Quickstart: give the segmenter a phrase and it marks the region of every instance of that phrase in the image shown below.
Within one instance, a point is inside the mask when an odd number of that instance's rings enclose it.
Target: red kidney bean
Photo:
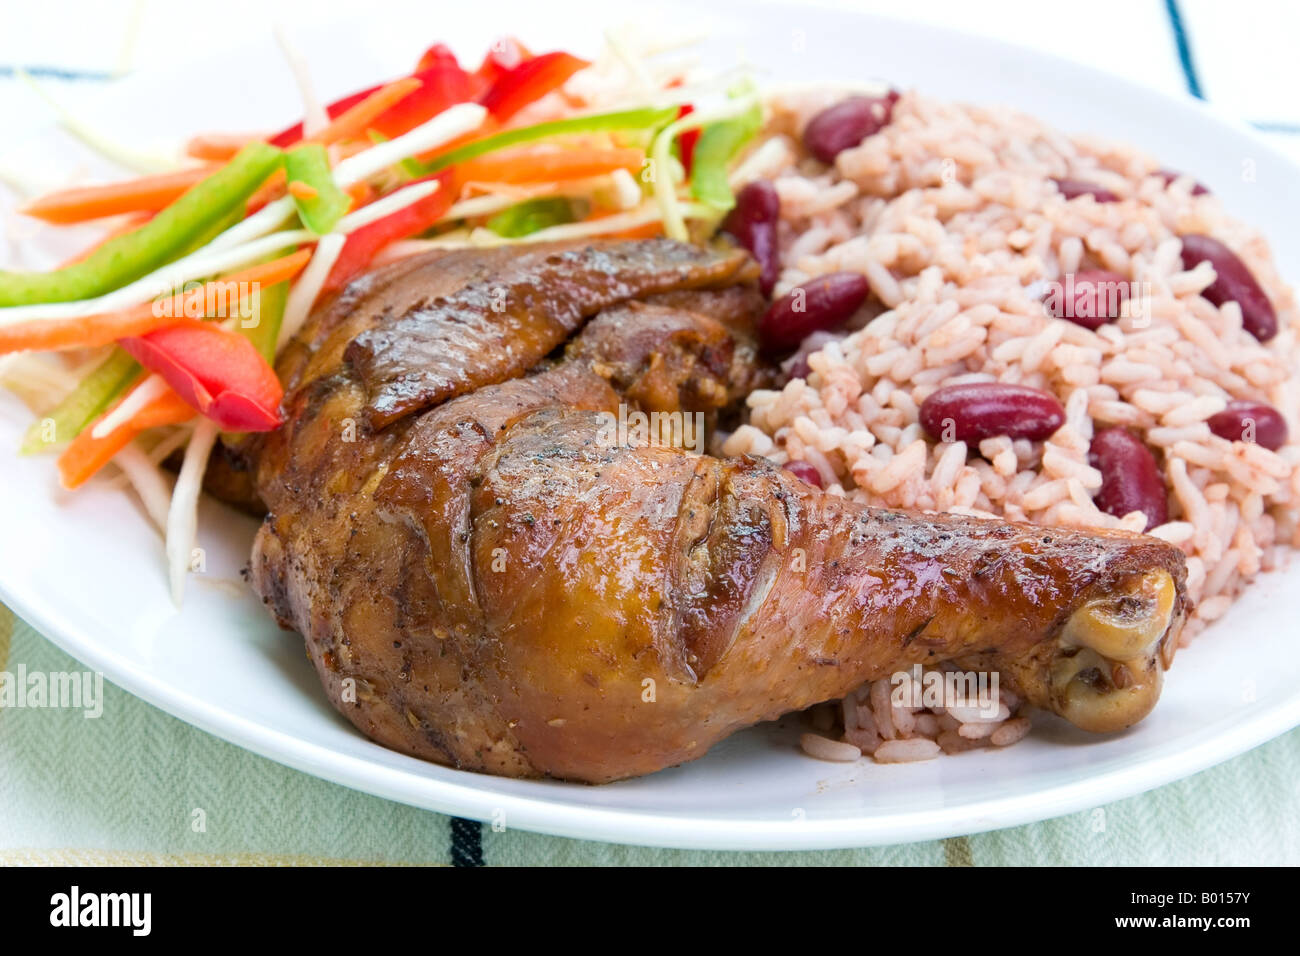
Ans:
[[[1102,473],[1102,486],[1093,498],[1099,509],[1119,518],[1134,511],[1141,511],[1148,518],[1144,531],[1163,524],[1168,520],[1167,496],[1164,481],[1154,455],[1138,437],[1123,427],[1112,427],[1095,433],[1091,443],[1089,456],[1091,464]]]
[[[847,321],[865,301],[870,291],[867,279],[858,273],[838,272],[822,276],[794,289],[772,304],[757,324],[757,331],[764,349],[770,353],[794,350],[805,337],[815,331],[833,329]]]
[[[1153,174],[1160,177],[1165,182],[1166,186],[1170,185],[1184,174],[1176,170],[1164,169],[1159,169]],[[1198,181],[1193,181],[1193,185],[1191,189],[1191,195],[1196,196],[1208,194],[1210,190]]]
[[[1120,311],[1129,294],[1129,281],[1119,274],[1105,270],[1085,270],[1064,276],[1058,292],[1049,292],[1045,299],[1045,305],[1049,314],[1093,330],[1119,317]]]
[[[1270,340],[1277,334],[1278,325],[1275,311],[1267,296],[1242,260],[1223,243],[1208,236],[1197,234],[1182,235],[1182,261],[1184,268],[1191,269],[1203,261],[1209,261],[1216,272],[1216,281],[1200,294],[1217,307],[1228,301],[1237,301],[1241,308],[1244,328],[1261,342]]]
[[[1269,404],[1249,400],[1232,400],[1225,409],[1208,419],[1207,423],[1212,433],[1228,441],[1252,441],[1275,452],[1286,443],[1288,436],[1288,427],[1280,412]]]
[[[780,209],[779,197],[774,186],[770,182],[759,180],[746,185],[736,197],[736,204],[722,224],[722,229],[734,237],[740,246],[748,250],[761,267],[760,288],[764,296],[770,296],[779,274],[780,260],[777,231]]]
[[[922,403],[919,414],[922,426],[935,440],[973,442],[997,436],[1043,440],[1051,436],[1065,421],[1065,410],[1052,395],[1037,389],[1015,384],[979,382],[943,387],[933,393]]]
[[[1053,179],[1060,193],[1069,201],[1084,195],[1090,195],[1099,203],[1117,202],[1119,198],[1115,193],[1096,184],[1087,181],[1065,178]]]
[[[819,488],[823,488],[820,474],[814,466],[806,462],[798,460],[793,460],[786,463],[783,467],[788,471],[805,482]]]
[[[844,150],[858,145],[866,138],[878,132],[891,121],[893,107],[900,95],[893,91],[880,97],[854,96],[819,112],[806,126],[803,136],[804,147],[815,157],[825,163],[833,163],[838,154]]]

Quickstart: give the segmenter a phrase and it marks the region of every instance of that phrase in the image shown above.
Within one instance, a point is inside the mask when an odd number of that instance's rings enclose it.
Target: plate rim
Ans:
[[[493,812],[503,811],[513,828],[569,838],[667,848],[734,851],[786,851],[842,849],[902,844],[985,832],[1058,817],[1143,793],[1199,772],[1256,747],[1300,725],[1300,691],[1281,704],[1252,715],[1229,734],[1213,736],[1187,750],[1162,746],[1147,760],[1074,781],[961,805],[880,816],[790,820],[695,818],[547,801],[531,796],[484,791],[473,784],[480,774],[429,763],[443,773],[465,778],[465,782],[413,774],[306,741],[213,706],[187,693],[175,691],[157,678],[76,637],[53,615],[25,601],[0,580],[0,599],[35,630],[78,661],[103,672],[107,679],[132,695],[205,732],[278,763],[337,784],[416,807],[490,823]],[[426,762],[396,754],[423,766]],[[493,804],[484,811],[484,798]]]

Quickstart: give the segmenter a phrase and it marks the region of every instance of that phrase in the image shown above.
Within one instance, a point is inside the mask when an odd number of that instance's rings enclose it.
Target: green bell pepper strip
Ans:
[[[722,212],[730,210],[736,202],[728,180],[728,165],[744,145],[756,135],[762,124],[762,112],[756,105],[753,109],[733,119],[717,122],[704,127],[694,148],[690,188],[693,198]]]
[[[573,222],[585,217],[584,203],[562,197],[550,197],[525,201],[512,206],[490,218],[485,225],[489,230],[505,238],[519,238],[549,227]]]
[[[236,324],[237,330],[251,341],[268,364],[274,365],[277,340],[284,315],[289,288],[289,282],[281,282],[268,287],[262,288],[253,299],[255,323],[247,327],[241,322]]]
[[[646,129],[652,130],[671,122],[677,118],[678,108],[674,106],[663,108],[643,108],[562,119],[505,131],[466,144],[441,155],[422,167],[422,175],[437,172],[461,162],[507,147],[560,135],[579,135],[588,133]]]
[[[228,212],[225,217],[212,223],[205,232],[195,237],[175,258],[180,258],[201,249],[227,230],[247,217],[247,210],[243,204],[239,204]]]
[[[20,449],[21,455],[33,454],[70,441],[103,413],[141,374],[143,368],[122,349],[114,347],[109,357],[88,374],[68,396],[47,414],[42,416],[28,428]]]
[[[182,255],[192,244],[246,202],[281,162],[282,152],[266,143],[256,142],[245,146],[230,162],[191,188],[141,227],[105,243],[84,260],[51,272],[31,273],[0,271],[0,307],[95,298],[138,279]]]
[[[338,186],[331,172],[328,155],[324,146],[319,144],[306,144],[290,150],[285,155],[285,170],[289,182],[303,182],[315,190],[316,195],[309,198],[294,197],[294,202],[303,224],[318,235],[328,233],[349,209],[352,201]]]

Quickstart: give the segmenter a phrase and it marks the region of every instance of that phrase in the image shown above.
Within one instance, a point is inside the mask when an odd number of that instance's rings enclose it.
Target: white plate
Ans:
[[[847,847],[927,839],[1014,825],[1099,805],[1172,781],[1245,751],[1300,723],[1299,567],[1263,578],[1230,613],[1179,656],[1154,715],[1127,734],[1098,739],[1043,717],[1029,740],[1007,751],[974,753],[910,766],[824,764],[798,754],[790,727],[768,726],[737,735],[696,763],[604,788],[500,779],[450,770],[392,753],[368,742],[327,705],[296,636],[278,631],[238,577],[255,524],[209,501],[202,511],[200,544],[207,549],[207,572],[192,580],[182,613],[168,601],[159,541],[129,496],[98,485],[71,496],[57,491],[50,459],[24,459],[0,453],[1,595],[10,606],[70,653],[128,690],[207,731],[300,770],[412,805],[555,834],[648,845],[744,849]],[[927,27],[828,11],[750,5],[726,13],[659,9],[656,23],[688,23],[713,33],[705,48],[709,63],[730,64],[740,46],[776,80],[884,78],[940,96],[1016,105],[1072,130],[1098,132],[1139,144],[1207,182],[1235,215],[1264,228],[1283,264],[1300,263],[1300,194],[1288,187],[1300,172],[1245,129],[1206,110],[1034,52]],[[299,37],[328,96],[403,71],[432,39],[447,39],[471,58],[505,27],[537,46],[595,50],[603,23],[549,3],[479,16],[452,29],[433,5]],[[207,128],[269,126],[297,113],[296,94],[268,40],[201,66],[191,61],[172,74],[141,75],[107,95],[95,118],[145,140]],[[42,130],[18,154],[69,165],[66,141]],[[14,448],[27,416],[10,397],[0,407],[0,448]],[[792,55],[792,23],[798,23],[808,55]],[[1240,172],[1243,160],[1253,160],[1257,181],[1244,185]]]

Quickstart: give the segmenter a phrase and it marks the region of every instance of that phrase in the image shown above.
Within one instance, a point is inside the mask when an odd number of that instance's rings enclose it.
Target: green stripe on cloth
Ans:
[[[349,790],[289,769],[213,738],[105,683],[103,716],[87,721],[80,711],[49,709],[0,711],[0,862],[93,862],[301,864],[355,862],[448,864],[453,863],[451,818]],[[510,828],[508,820],[482,826],[482,853],[486,865],[796,865],[827,864],[956,866],[1022,864],[1279,864],[1300,861],[1300,731],[1294,731],[1242,757],[1149,794],[1042,823],[991,833],[899,846],[803,853],[726,853],[648,849],[544,836]],[[81,666],[20,621],[14,625],[7,669],[78,671]]]

